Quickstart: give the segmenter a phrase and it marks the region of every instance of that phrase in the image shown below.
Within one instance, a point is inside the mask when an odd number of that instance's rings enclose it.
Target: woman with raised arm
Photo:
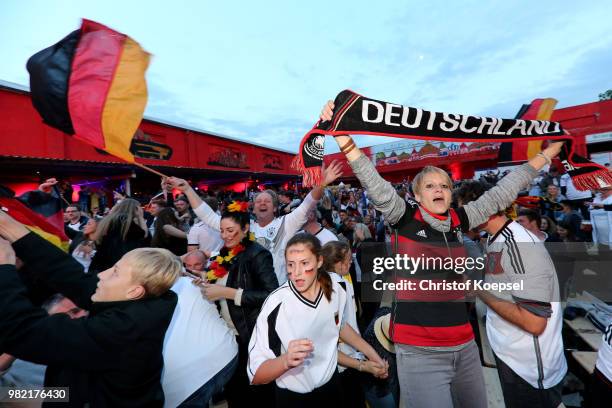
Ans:
[[[541,168],[552,160],[560,151],[563,142],[553,143],[527,163],[518,167],[500,181],[480,198],[456,210],[450,208],[453,181],[444,170],[433,166],[427,166],[411,181],[415,199],[403,200],[392,186],[379,175],[371,161],[357,147],[349,135],[342,135],[335,138],[356,176],[367,191],[368,197],[376,209],[380,211],[394,230],[393,244],[394,252],[417,258],[424,256],[434,258],[467,258],[461,244],[462,234],[484,223],[489,217],[506,208],[514,201],[520,190],[527,186]],[[424,294],[397,292],[393,304],[390,331],[396,350],[398,374],[402,396],[408,407],[451,407],[456,406],[487,407],[487,400],[479,354],[464,302],[447,302],[449,293],[434,301],[417,300]],[[411,271],[411,278],[451,281],[462,278],[452,270],[437,267]],[[334,107],[332,100],[323,107],[321,121],[331,120]]]

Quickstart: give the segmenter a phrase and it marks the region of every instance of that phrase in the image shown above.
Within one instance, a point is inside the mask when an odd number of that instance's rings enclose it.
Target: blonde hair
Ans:
[[[440,168],[433,166],[426,166],[416,175],[411,184],[413,192],[416,194],[420,194],[421,185],[424,177],[428,174],[435,173],[442,175],[446,178],[450,189],[454,185],[452,180],[446,171]]]
[[[126,241],[130,227],[133,223],[133,219],[137,219],[137,211],[140,206],[140,203],[134,199],[126,198],[112,208],[109,214],[100,221],[97,227],[97,238],[96,242],[99,246],[105,237],[111,229],[116,228],[120,229],[122,241]]]
[[[145,289],[146,297],[157,297],[167,292],[174,283],[179,277],[181,272],[182,266],[180,259],[167,249],[161,248],[138,248],[127,253],[124,257],[128,261],[132,271],[132,279],[142,285]]]

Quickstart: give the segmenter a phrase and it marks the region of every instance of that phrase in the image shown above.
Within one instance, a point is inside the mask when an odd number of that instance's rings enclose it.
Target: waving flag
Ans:
[[[40,192],[33,192],[24,197],[14,198],[14,192],[6,187],[0,186],[0,209],[8,214],[16,220],[38,235],[67,252],[68,251],[69,241],[63,230],[63,224],[59,226],[54,225],[54,215],[49,213],[53,200],[46,200],[42,206],[39,198],[34,198],[36,193],[47,194]],[[35,205],[33,209],[27,205]]]
[[[35,54],[27,61],[27,68],[30,74],[30,86],[33,105],[47,124],[126,161],[135,162],[129,150],[132,139],[142,119],[147,100],[147,90],[145,76],[150,56],[134,40],[103,25],[89,20],[83,20],[81,28],[71,33],[58,43]]]

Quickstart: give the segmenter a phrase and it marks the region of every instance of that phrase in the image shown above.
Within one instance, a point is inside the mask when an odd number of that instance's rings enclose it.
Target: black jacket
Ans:
[[[45,386],[69,387],[70,406],[83,406],[86,402],[92,407],[162,407],[164,398],[160,381],[163,366],[162,349],[165,332],[171,320],[177,301],[177,295],[170,291],[160,297],[132,301],[102,302],[93,303],[90,298],[95,291],[98,279],[96,274],[84,274],[81,266],[71,257],[35,234],[31,233],[13,244],[17,255],[39,273],[48,284],[72,300],[80,307],[90,311],[89,317],[72,320],[65,314],[48,315],[44,310],[34,307],[25,295],[26,289],[18,276],[14,265],[0,265],[0,350],[11,354],[21,359],[49,366],[45,378]]]
[[[267,249],[257,243],[253,242],[242,252],[231,266],[226,284],[227,287],[243,289],[240,307],[236,305],[233,300],[227,300],[229,312],[233,323],[239,333],[238,340],[242,345],[248,344],[262,305],[269,294],[279,286],[277,277],[274,271],[272,255]]]
[[[123,240],[121,233],[121,223],[117,223],[111,225],[106,235],[102,239],[99,245],[96,246],[96,253],[92,259],[89,272],[97,273],[105,270],[111,267],[126,253],[134,249],[149,246],[150,240],[145,231],[139,226],[134,223],[131,224],[125,240]]]

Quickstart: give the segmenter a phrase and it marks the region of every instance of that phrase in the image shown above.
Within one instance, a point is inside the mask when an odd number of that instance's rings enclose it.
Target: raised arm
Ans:
[[[340,164],[335,161],[330,164],[329,168],[323,167],[323,180],[321,185],[317,186],[307,195],[302,203],[293,211],[285,216],[284,223],[284,227],[287,237],[292,237],[296,232],[300,230],[307,221],[307,215],[309,211],[315,208],[318,202],[323,196],[325,186],[326,186],[334,182],[342,173]]]
[[[559,152],[564,142],[556,142],[550,144],[547,148],[524,164],[520,166],[501,179],[497,184],[478,199],[467,204],[463,207],[469,221],[469,228],[472,229],[482,224],[488,220],[490,216],[509,207],[516,198],[521,190],[528,186],[531,181],[538,175],[538,171],[553,159]]]
[[[81,265],[69,255],[39,236],[30,231],[24,226],[2,211],[0,211],[0,235],[11,243],[18,257],[27,265],[30,270],[35,272],[37,277],[51,288],[69,298],[79,307],[89,310],[91,306],[91,296],[95,292],[98,279],[96,274],[85,274]]]
[[[198,195],[186,180],[173,177],[169,177],[166,182],[173,187],[181,191],[187,198],[194,212],[198,217],[202,221],[211,228],[217,231],[220,231],[220,225],[221,217],[212,210]]]
[[[387,221],[392,225],[398,222],[405,212],[406,208],[406,203],[397,193],[391,184],[380,176],[372,163],[358,148],[349,135],[334,137],[340,149],[345,155],[353,171],[363,186],[368,192],[368,196],[374,207],[382,213]],[[324,121],[331,120],[334,106],[333,102],[329,101],[323,108],[320,118]]]

